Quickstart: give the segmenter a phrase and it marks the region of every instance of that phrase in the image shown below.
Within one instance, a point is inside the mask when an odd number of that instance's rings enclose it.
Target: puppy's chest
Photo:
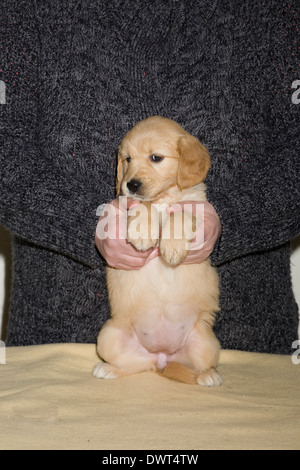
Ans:
[[[135,288],[137,288],[146,295],[145,300],[148,298],[152,298],[153,302],[167,304],[174,301],[178,296],[185,284],[185,282],[187,267],[179,266],[175,268],[168,266],[164,260],[159,256],[151,261],[138,271],[136,274]]]

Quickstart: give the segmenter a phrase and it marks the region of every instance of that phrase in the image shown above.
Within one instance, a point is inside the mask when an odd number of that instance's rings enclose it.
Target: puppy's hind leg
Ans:
[[[218,363],[220,352],[220,345],[211,328],[205,323],[198,323],[194,331],[194,335],[192,335],[191,342],[189,345],[188,352],[190,358],[198,371],[197,382],[199,385],[211,387],[216,386],[220,386],[223,380],[216,369]]]
[[[195,326],[189,337],[184,349],[174,355],[174,360],[179,362],[184,365],[190,367],[195,373],[195,382],[201,385],[210,387],[222,385],[222,379],[216,369],[218,364],[220,345],[211,328],[204,322],[199,322]]]
[[[120,377],[125,375],[127,374],[122,374],[120,369],[112,365],[102,361],[99,361],[95,366],[93,372],[93,376],[97,378],[106,379],[112,379]]]
[[[114,319],[107,322],[100,332],[98,339],[97,350],[102,361],[96,364],[94,368],[93,375],[98,378],[111,379],[139,373],[151,370],[156,370],[155,363],[155,358],[145,349],[140,345],[134,333],[134,331],[130,333],[114,325]]]

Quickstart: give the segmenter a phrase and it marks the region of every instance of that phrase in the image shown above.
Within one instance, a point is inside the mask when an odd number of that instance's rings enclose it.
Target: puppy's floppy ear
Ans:
[[[191,187],[201,182],[205,179],[210,167],[210,157],[207,150],[200,142],[197,138],[189,134],[179,137],[177,148],[179,155],[179,162],[177,178],[177,184],[180,189]]]
[[[120,155],[120,153],[118,153],[118,161],[117,168],[116,187],[116,193],[117,197],[120,195],[122,179],[123,179],[123,166],[122,161]]]

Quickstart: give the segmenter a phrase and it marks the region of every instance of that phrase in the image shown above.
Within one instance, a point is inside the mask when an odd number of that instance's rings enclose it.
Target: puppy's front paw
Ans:
[[[160,244],[160,251],[161,255],[166,262],[172,266],[175,266],[184,261],[189,251],[191,242],[194,237],[193,233],[194,227],[194,220],[192,215],[181,211],[179,212],[171,213],[165,219],[162,229],[162,234]]]
[[[159,237],[159,216],[155,210],[149,205],[141,204],[128,211],[127,228],[127,240],[139,251],[145,251],[156,246],[157,246]]]
[[[156,246],[158,242],[158,237],[153,237],[149,236],[148,230],[148,226],[141,226],[143,225],[137,227],[135,222],[130,223],[130,220],[128,223],[127,237],[127,241],[133,245],[138,251],[145,251]]]
[[[162,239],[160,243],[160,253],[165,262],[170,265],[175,267],[176,266],[183,262],[188,253],[188,243],[184,240],[172,240]]]

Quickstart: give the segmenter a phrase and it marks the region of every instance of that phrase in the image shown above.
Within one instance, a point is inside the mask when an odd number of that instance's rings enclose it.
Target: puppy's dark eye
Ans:
[[[159,156],[155,155],[151,155],[150,158],[151,161],[155,163],[161,162],[164,158],[164,157]]]
[[[131,160],[131,157],[127,157],[126,160],[129,164]]]

